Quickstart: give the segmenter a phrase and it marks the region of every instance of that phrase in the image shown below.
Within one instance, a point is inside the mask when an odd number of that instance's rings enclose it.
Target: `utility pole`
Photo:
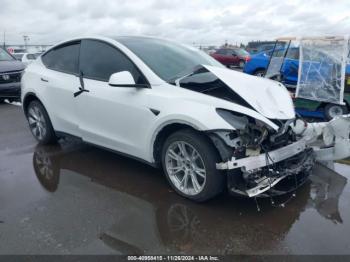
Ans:
[[[25,35],[24,36],[23,34],[24,43],[26,52],[27,52],[27,47],[29,39],[30,41],[29,36]]]
[[[6,49],[6,32],[4,29],[3,36],[3,48]]]

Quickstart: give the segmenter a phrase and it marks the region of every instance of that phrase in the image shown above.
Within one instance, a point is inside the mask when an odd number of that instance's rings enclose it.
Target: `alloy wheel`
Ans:
[[[178,190],[187,195],[196,195],[202,191],[204,187],[206,180],[206,169],[202,158],[197,150],[191,145],[183,141],[174,141],[168,148],[165,155],[165,160],[166,170],[172,183]]]
[[[47,127],[45,119],[43,114],[41,111],[37,106],[32,106],[34,107],[30,107],[28,111],[28,120],[31,131],[35,137],[39,140],[42,140],[45,136],[47,131]]]

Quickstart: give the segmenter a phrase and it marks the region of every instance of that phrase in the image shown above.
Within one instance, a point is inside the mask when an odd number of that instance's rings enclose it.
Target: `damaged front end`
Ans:
[[[350,128],[350,117],[343,116],[326,123],[314,123],[310,124],[299,119],[295,120],[273,120],[279,126],[278,130],[273,129],[258,120],[223,109],[217,109],[218,114],[233,126],[236,130],[222,130],[209,132],[210,137],[218,149],[224,162],[217,163],[217,169],[228,171],[228,185],[231,192],[251,197],[285,193],[300,186],[310,174],[316,160],[335,160],[350,156],[350,142],[349,138]],[[276,185],[287,179],[292,186],[281,189]]]
[[[217,129],[206,129],[207,133],[220,153],[222,161],[216,165],[217,169],[226,170],[228,175],[228,185],[231,192],[251,197],[273,194],[280,194],[294,190],[304,182],[309,175],[316,161],[322,161],[342,159],[350,156],[350,144],[349,140],[350,126],[350,116],[343,116],[326,123],[308,123],[300,119],[296,119],[293,102],[287,89],[281,84],[275,81],[251,76],[223,68],[203,65],[198,67],[190,74],[176,81],[178,86],[213,97],[218,98],[215,102],[216,113],[225,121],[225,125],[219,124]],[[292,186],[281,187],[287,180]],[[233,127],[227,130],[227,126]],[[224,129],[219,128],[224,125]]]

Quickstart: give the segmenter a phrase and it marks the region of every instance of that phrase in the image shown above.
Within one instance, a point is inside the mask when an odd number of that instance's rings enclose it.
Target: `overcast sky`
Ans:
[[[23,35],[28,35],[30,39],[29,43],[51,44],[75,36],[96,34],[108,36],[119,35],[146,35],[159,36],[190,44],[194,43],[203,45],[220,44],[226,40],[230,43],[243,42],[256,39],[264,40],[282,36],[329,35],[337,35],[350,34],[350,0],[310,0],[306,1],[292,0],[287,1],[279,0],[138,0],[29,0],[0,0],[0,43],[3,42],[3,32],[6,31],[6,39],[9,44],[23,43]]]

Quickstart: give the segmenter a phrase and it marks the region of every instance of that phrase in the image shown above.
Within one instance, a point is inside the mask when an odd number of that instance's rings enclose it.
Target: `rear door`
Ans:
[[[222,63],[222,64],[227,65],[226,56],[226,50],[224,49],[220,49],[216,51],[212,56],[217,60]]]
[[[240,58],[239,53],[234,50],[227,50],[229,51],[228,54],[228,59],[230,59],[231,66],[232,65],[238,66],[240,61]]]
[[[73,95],[79,86],[78,71],[80,41],[75,41],[60,45],[42,56],[42,61],[46,68],[39,75],[42,88],[41,93],[44,104],[49,114],[55,130],[64,132],[72,135],[79,136],[76,106]]]

